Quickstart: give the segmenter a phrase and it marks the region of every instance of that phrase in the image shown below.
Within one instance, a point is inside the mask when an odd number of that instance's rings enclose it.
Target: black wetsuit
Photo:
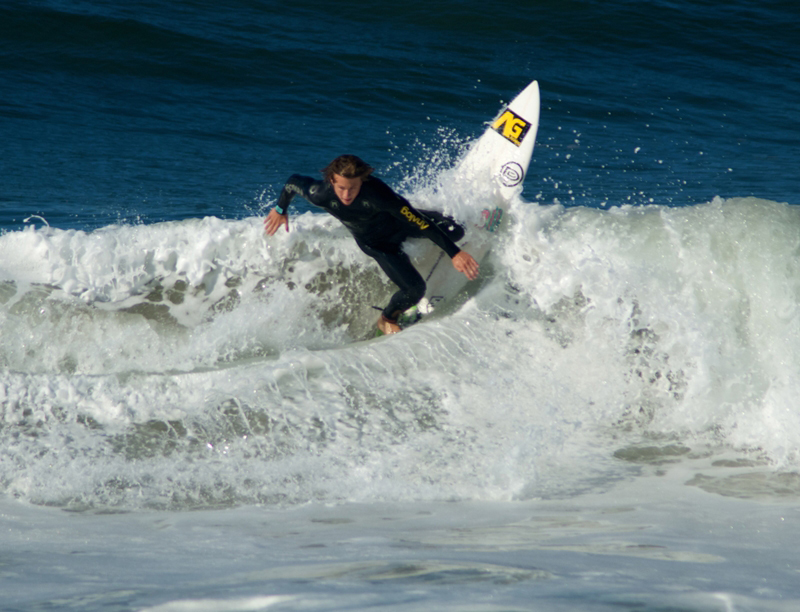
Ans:
[[[284,186],[275,208],[280,214],[285,214],[294,195],[300,195],[314,205],[322,208],[338,219],[349,229],[362,251],[374,258],[387,275],[399,288],[383,311],[385,318],[394,321],[404,311],[417,303],[425,295],[426,283],[400,246],[407,237],[426,237],[443,249],[451,258],[461,251],[455,243],[463,237],[465,229],[451,219],[435,211],[421,211],[416,209],[404,198],[395,193],[392,189],[377,177],[371,176],[364,181],[356,198],[350,205],[344,205],[335,194],[333,187],[329,182],[293,174]]]

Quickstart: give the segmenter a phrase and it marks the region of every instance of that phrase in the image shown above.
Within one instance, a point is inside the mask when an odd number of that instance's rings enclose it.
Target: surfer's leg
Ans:
[[[396,324],[397,319],[404,311],[418,303],[425,294],[426,284],[422,277],[411,262],[409,257],[398,245],[390,250],[385,251],[376,249],[363,244],[359,243],[360,248],[367,254],[374,258],[392,282],[396,284],[399,289],[392,297],[382,313],[382,319],[392,324]]]
[[[392,297],[383,312],[384,317],[390,321],[395,322],[400,315],[406,310],[417,304],[425,294],[426,284],[419,272],[414,268],[406,254],[402,251],[395,255],[384,255],[375,259],[392,282],[396,284],[399,289]]]

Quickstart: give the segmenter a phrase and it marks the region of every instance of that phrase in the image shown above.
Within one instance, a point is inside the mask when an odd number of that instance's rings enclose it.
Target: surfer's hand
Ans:
[[[288,215],[284,214],[284,215],[279,214],[274,208],[268,214],[264,222],[265,231],[270,236],[274,235],[281,225],[285,224],[287,233],[289,230],[289,226]]]
[[[474,280],[477,278],[479,270],[479,265],[475,259],[465,251],[461,251],[452,258],[453,267],[458,271],[464,274],[470,280]]]

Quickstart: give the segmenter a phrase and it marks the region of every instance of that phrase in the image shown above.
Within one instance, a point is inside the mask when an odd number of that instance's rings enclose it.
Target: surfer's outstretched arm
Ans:
[[[452,257],[452,262],[455,269],[464,274],[470,280],[474,280],[477,278],[479,271],[479,265],[475,259],[465,251],[462,250]]]
[[[270,236],[274,235],[282,224],[286,226],[286,231],[289,232],[289,223],[287,214],[280,214],[275,209],[271,209],[266,218],[265,217],[264,225],[266,233]]]
[[[289,232],[288,212],[291,201],[295,195],[300,195],[311,203],[319,206],[318,197],[322,191],[319,187],[323,183],[312,178],[295,174],[288,179],[283,188],[275,206],[268,214],[264,221],[265,232],[271,236],[284,224]]]

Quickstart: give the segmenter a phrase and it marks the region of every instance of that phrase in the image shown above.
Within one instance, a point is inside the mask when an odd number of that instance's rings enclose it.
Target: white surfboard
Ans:
[[[489,251],[493,240],[505,223],[509,201],[513,195],[520,192],[531,158],[539,121],[540,99],[537,81],[533,81],[505,107],[489,125],[484,133],[471,147],[455,170],[457,179],[473,186],[478,193],[485,191],[487,198],[473,216],[480,221],[467,227],[465,237],[457,244],[480,263]],[[455,270],[449,257],[436,245],[427,241],[425,251],[413,261],[427,283],[426,297],[404,319],[409,323],[454,299],[468,281],[464,275]]]

